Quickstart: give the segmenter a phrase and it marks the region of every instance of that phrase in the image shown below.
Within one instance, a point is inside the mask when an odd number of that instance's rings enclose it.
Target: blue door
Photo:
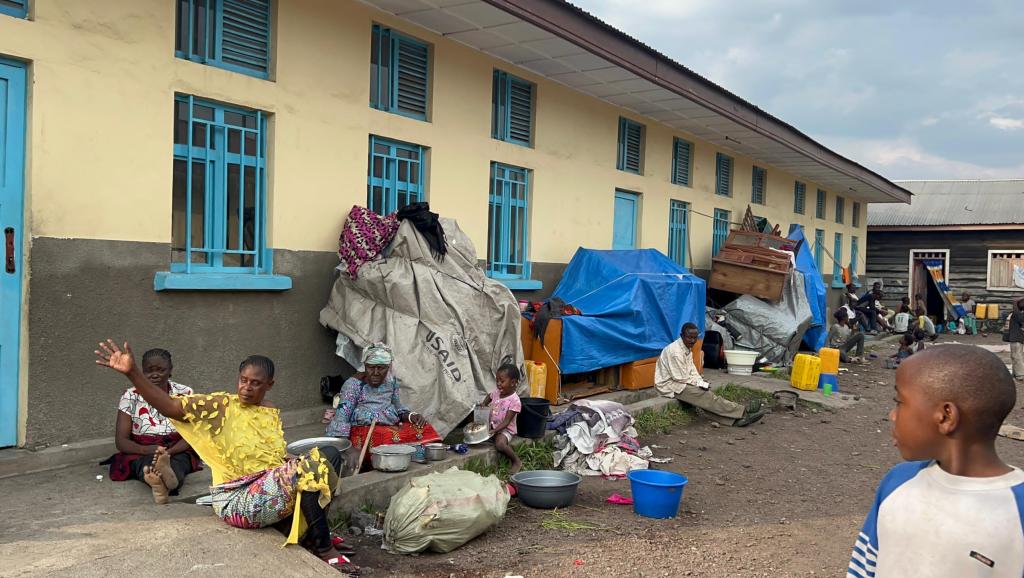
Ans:
[[[3,234],[3,263],[0,267],[0,447],[16,445],[18,430],[19,350],[20,316],[22,304],[22,280],[23,263],[22,252],[26,73],[25,66],[0,59],[0,228]]]
[[[639,200],[639,194],[616,190],[615,195],[613,237],[612,248],[617,250],[622,249],[635,249],[637,245],[637,220]]]

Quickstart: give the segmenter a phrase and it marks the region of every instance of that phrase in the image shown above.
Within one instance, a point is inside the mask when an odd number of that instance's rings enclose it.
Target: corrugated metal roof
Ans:
[[[1024,224],[1024,179],[1007,180],[939,180],[893,181],[914,194],[910,205],[882,204],[869,204],[867,226],[901,227],[955,225],[985,225]]]

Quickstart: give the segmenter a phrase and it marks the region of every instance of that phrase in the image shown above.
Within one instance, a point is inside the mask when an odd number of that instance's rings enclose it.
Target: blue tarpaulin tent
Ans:
[[[803,274],[805,291],[813,317],[813,324],[806,332],[802,341],[815,352],[824,346],[827,334],[827,310],[826,299],[827,291],[815,261],[811,246],[806,240],[802,227],[797,224],[792,224],[787,238],[794,240],[803,240],[796,256],[796,269]]]
[[[627,250],[595,250],[579,248],[568,265],[553,295],[580,309],[583,315],[563,317],[562,345],[560,367],[561,373],[580,373],[657,356],[665,346],[678,338],[680,329],[686,321],[696,323],[703,333],[705,313],[705,282],[655,249]]]

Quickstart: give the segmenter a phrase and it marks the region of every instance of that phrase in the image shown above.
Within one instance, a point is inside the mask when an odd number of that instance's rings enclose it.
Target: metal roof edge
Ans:
[[[827,148],[799,130],[634,38],[564,0],[483,0],[483,1],[604,58],[655,84],[691,100],[788,148],[878,190],[897,203],[909,203],[913,193],[866,167]]]
[[[893,180],[892,182],[899,184],[900,183],[978,183],[1001,182],[1024,182],[1024,178],[1009,178],[1005,179],[907,179]]]

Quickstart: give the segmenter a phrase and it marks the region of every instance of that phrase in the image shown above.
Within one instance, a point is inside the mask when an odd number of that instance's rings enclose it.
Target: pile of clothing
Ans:
[[[635,469],[647,469],[653,453],[646,447],[641,448],[637,441],[637,433],[633,426],[634,419],[619,402],[600,400],[580,400],[573,403],[563,412],[555,416],[548,424],[548,429],[556,430],[554,458],[554,466],[581,475],[595,476],[599,475],[620,477]]]

